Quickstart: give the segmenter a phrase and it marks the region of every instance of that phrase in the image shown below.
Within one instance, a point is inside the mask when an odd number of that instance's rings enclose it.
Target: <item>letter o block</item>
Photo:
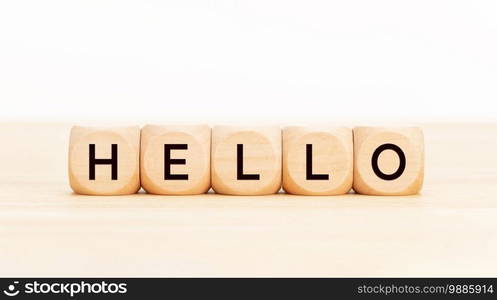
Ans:
[[[75,193],[89,195],[123,195],[136,193],[140,188],[139,165],[140,141],[140,127],[99,128],[95,127],[86,127],[74,126],[71,131],[69,150],[69,179],[71,187]]]
[[[354,181],[353,188],[358,193],[370,195],[410,195],[418,193],[422,187],[424,175],[424,140],[422,131],[418,128],[413,127],[401,128],[357,127],[354,130]]]
[[[211,161],[212,165],[211,172],[212,186],[216,193],[235,195],[264,195],[277,193],[280,189],[281,185],[281,164],[282,160],[281,153],[281,131],[279,127],[250,127],[216,126],[212,132],[212,146]]]
[[[343,127],[331,128],[315,128],[293,126],[287,127],[283,130],[283,188],[287,193],[305,195],[336,195],[348,193],[352,187],[353,177],[353,144],[352,129]]]
[[[209,126],[205,125],[165,126],[147,125],[142,129],[141,138],[141,180],[142,186],[148,193],[168,195],[189,195],[206,193],[210,187],[210,162],[211,130]]]

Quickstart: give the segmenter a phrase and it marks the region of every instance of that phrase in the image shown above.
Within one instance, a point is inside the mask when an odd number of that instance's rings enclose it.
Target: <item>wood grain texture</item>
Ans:
[[[140,146],[140,129],[138,126],[126,127],[88,127],[74,126],[71,130],[69,146],[68,169],[70,185],[75,193],[87,195],[123,195],[136,193],[140,188],[140,166],[139,162]],[[89,149],[92,145],[94,153],[90,154]],[[90,169],[93,170],[93,179],[90,173]],[[115,158],[113,167],[111,158]],[[93,158],[94,163],[91,163]]]
[[[353,129],[354,135],[354,180],[353,187],[355,192],[367,195],[415,195],[421,190],[424,178],[424,139],[422,129],[415,127],[397,127],[393,128],[375,127],[357,127]],[[374,171],[374,163],[377,169]]]
[[[283,142],[283,162],[282,166],[283,172],[283,182],[282,186],[286,193],[304,195],[334,195],[347,194],[352,187],[353,179],[353,142],[352,129],[344,127],[316,127],[290,126],[284,128],[282,132]],[[313,157],[311,161],[308,165],[307,156]]]
[[[214,126],[212,130],[211,171],[211,177],[212,189],[220,194],[233,195],[268,195],[277,193],[281,189],[282,173],[282,145],[281,129],[277,126]],[[238,177],[245,176],[244,180]]]
[[[187,195],[202,194],[207,192],[210,188],[210,159],[211,137],[211,128],[207,125],[185,125],[181,126],[169,125],[147,125],[142,128],[141,133],[140,166],[140,170],[141,184],[144,190],[152,194]],[[169,173],[173,176],[182,176],[187,175],[189,179],[175,180],[165,180],[165,152],[168,151],[169,161]],[[165,144],[172,144],[185,146],[185,149],[165,149]]]
[[[425,136],[426,164],[424,188],[419,195],[402,197],[392,196],[387,197],[350,194],[341,196],[301,196],[280,194],[269,196],[225,196],[212,194],[193,196],[164,196],[144,194],[125,196],[81,196],[72,193],[67,178],[67,150],[70,126],[42,124],[9,124],[0,125],[0,166],[0,276],[497,276],[497,158],[497,125],[458,124],[422,125]]]

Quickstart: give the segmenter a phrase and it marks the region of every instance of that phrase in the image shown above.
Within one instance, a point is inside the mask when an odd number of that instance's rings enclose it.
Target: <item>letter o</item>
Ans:
[[[393,144],[388,143],[380,146],[374,151],[371,162],[374,173],[380,178],[384,180],[394,180],[400,177],[403,173],[405,169],[406,165],[406,158],[404,153],[401,148]],[[384,150],[392,150],[397,153],[400,161],[398,169],[394,173],[390,174],[386,174],[381,171],[378,166],[378,162],[379,156]]]

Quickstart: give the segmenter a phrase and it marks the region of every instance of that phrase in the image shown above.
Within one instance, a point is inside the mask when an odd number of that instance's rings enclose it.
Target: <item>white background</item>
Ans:
[[[295,121],[316,120],[376,120],[495,121],[497,117],[497,1],[369,1],[308,1],[268,0],[222,1],[181,0],[175,1],[0,1],[0,120],[47,121],[114,120],[193,120],[247,120],[278,119]]]

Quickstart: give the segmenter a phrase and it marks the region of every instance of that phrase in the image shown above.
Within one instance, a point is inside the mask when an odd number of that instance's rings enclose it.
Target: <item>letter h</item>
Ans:
[[[118,180],[118,148],[117,144],[111,144],[111,159],[95,159],[95,144],[89,144],[89,180],[95,180],[95,167],[98,163],[98,165],[112,165],[111,178],[113,180]]]

